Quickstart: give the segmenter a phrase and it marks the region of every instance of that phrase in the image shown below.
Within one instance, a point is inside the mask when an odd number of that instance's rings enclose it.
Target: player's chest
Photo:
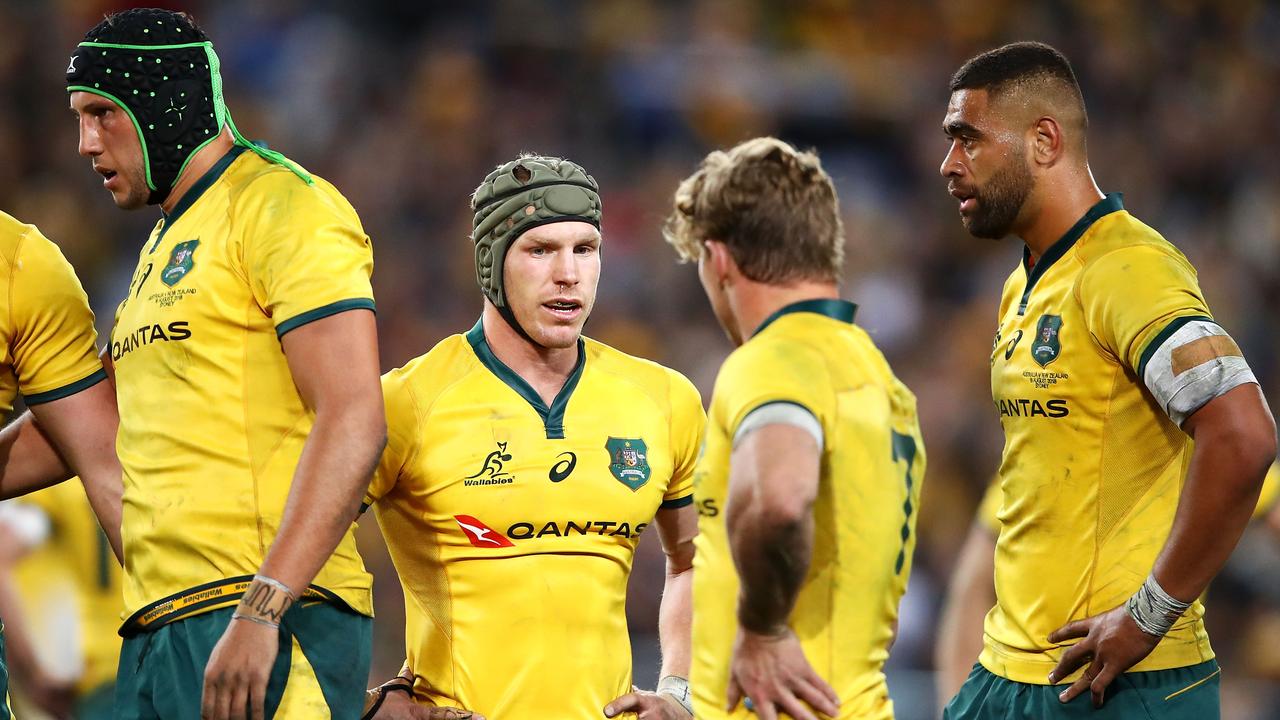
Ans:
[[[1035,285],[1032,293],[1006,298],[1007,309],[999,321],[990,356],[992,392],[996,410],[1002,419],[1059,420],[1106,392],[1102,378],[1110,376],[1098,347],[1089,333],[1081,307],[1074,297],[1072,278],[1064,274]]]
[[[143,348],[163,348],[167,343],[184,342],[196,335],[208,335],[221,326],[242,327],[252,295],[229,247],[227,227],[211,223],[178,222],[169,228],[153,234],[142,251],[124,299],[119,306],[111,337],[113,358],[118,361]]]
[[[469,515],[512,536],[601,536],[636,537],[652,519],[668,485],[674,466],[667,428],[615,412],[607,414],[566,413],[564,439],[548,439],[540,419],[523,414],[519,405],[490,407],[483,422],[469,422],[446,411],[434,414],[426,425],[432,437],[420,439],[420,451],[407,475],[415,478],[412,491],[434,519],[446,522],[455,515]]]

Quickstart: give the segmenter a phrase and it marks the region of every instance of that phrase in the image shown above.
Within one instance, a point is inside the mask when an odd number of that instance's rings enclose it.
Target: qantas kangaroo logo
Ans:
[[[477,519],[468,515],[454,515],[455,520],[473,546],[482,548],[505,547],[514,547],[513,543],[505,537],[493,530]]]

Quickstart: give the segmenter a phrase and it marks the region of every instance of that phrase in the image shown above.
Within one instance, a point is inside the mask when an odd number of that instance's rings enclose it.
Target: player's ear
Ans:
[[[704,260],[713,277],[723,284],[727,280],[731,280],[738,268],[726,244],[716,240],[705,240],[704,245],[707,254]]]
[[[1032,129],[1032,159],[1035,164],[1044,167],[1051,167],[1065,154],[1065,140],[1061,126],[1057,120],[1050,116],[1042,116],[1036,122]]]

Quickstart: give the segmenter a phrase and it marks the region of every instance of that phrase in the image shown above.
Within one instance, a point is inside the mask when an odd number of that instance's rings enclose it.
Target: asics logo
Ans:
[[[1023,335],[1023,330],[1019,329],[1009,343],[1005,353],[1005,360],[1010,360],[1016,347]]]

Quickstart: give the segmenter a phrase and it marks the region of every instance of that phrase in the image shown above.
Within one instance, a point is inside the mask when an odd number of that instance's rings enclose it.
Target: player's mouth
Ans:
[[[555,317],[562,320],[571,321],[577,317],[582,311],[582,305],[577,301],[569,299],[559,298],[543,303],[542,307],[552,314]]]
[[[117,178],[118,174],[114,171],[101,167],[96,167],[95,165],[94,170],[103,176],[103,187],[111,191],[115,189],[113,181]]]
[[[966,214],[976,209],[977,201],[976,193],[961,189],[953,186],[949,191],[951,195],[960,201],[959,208],[961,214]]]

